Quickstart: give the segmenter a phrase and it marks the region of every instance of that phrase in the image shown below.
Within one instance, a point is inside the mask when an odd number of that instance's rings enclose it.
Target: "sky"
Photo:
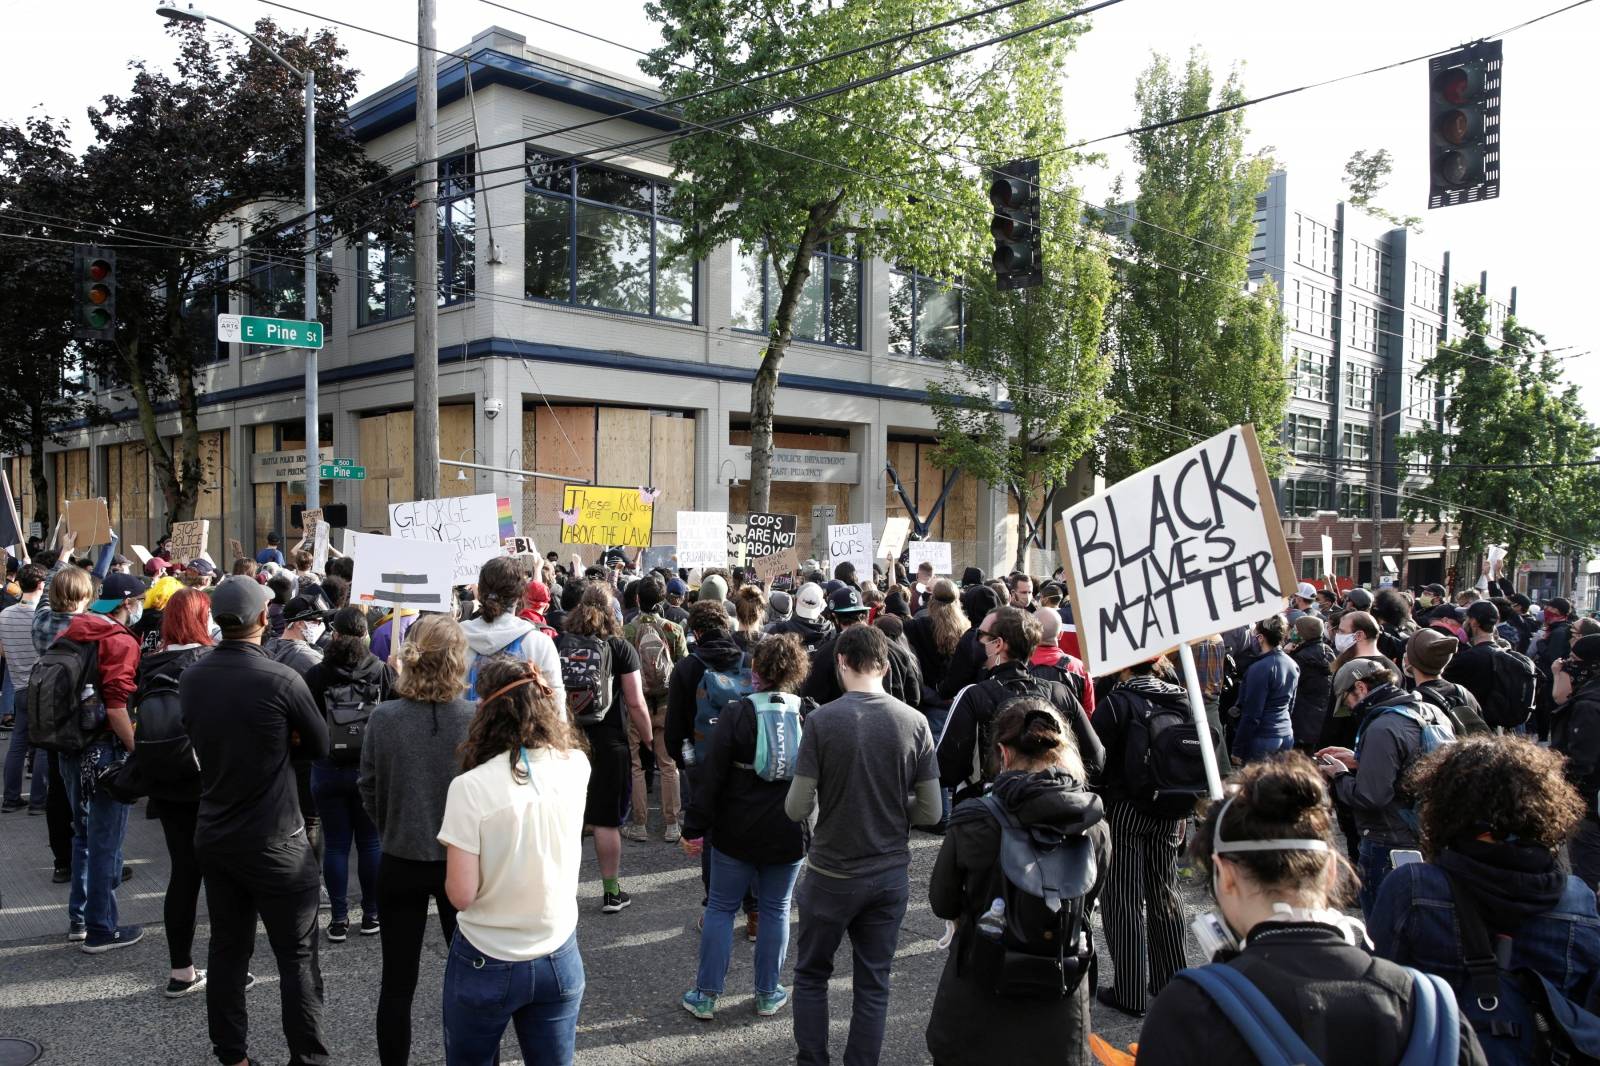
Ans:
[[[1504,37],[1501,196],[1492,202],[1428,211],[1426,63],[1417,63],[1248,108],[1248,148],[1267,152],[1290,172],[1295,199],[1305,190],[1332,215],[1346,161],[1354,150],[1388,148],[1396,168],[1378,202],[1394,213],[1421,215],[1427,246],[1453,251],[1455,264],[1489,272],[1491,289],[1518,288],[1518,317],[1564,351],[1567,375],[1582,388],[1591,419],[1600,422],[1600,359],[1589,254],[1600,242],[1600,216],[1589,193],[1600,163],[1594,116],[1575,107],[1590,96],[1593,44],[1600,39],[1600,4],[1592,2]],[[1346,0],[1336,5],[1277,0],[1127,0],[1095,15],[1068,62],[1062,102],[1073,140],[1117,132],[1135,123],[1134,85],[1154,51],[1180,58],[1198,46],[1218,72],[1239,65],[1247,96],[1262,95],[1451,47],[1501,31],[1564,4],[1557,0],[1511,5],[1499,0]],[[147,0],[77,0],[69,26],[33,0],[0,0],[0,21],[8,30],[0,80],[0,121],[19,122],[38,110],[70,120],[80,146],[89,134],[84,111],[103,95],[127,90],[131,58],[165,65],[175,50]],[[476,0],[438,0],[437,41],[444,48],[458,49],[491,24],[526,35],[530,46],[638,77],[635,54]],[[638,48],[650,48],[659,39],[639,0],[586,0],[581,4],[505,0],[509,6]],[[294,0],[294,7],[415,40],[416,20],[406,0]],[[341,31],[366,92],[399,79],[416,65],[414,48],[353,30]],[[205,11],[246,27],[265,14],[293,28],[318,24],[320,20],[272,7],[260,0],[207,0]],[[1106,144],[1107,164],[1074,175],[1091,198],[1106,196],[1117,174],[1135,177],[1124,139]]]

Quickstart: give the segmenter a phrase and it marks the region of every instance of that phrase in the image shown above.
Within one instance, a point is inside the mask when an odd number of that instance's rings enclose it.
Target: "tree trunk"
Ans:
[[[34,513],[31,520],[38,523],[42,532],[51,528],[50,505],[50,495],[46,473],[45,458],[46,431],[41,412],[35,409],[30,420],[29,457],[29,476],[33,489],[35,501]]]
[[[140,361],[140,342],[136,334],[122,354],[128,385],[136,404],[137,416],[146,449],[154,466],[166,506],[168,519],[166,532],[170,534],[171,522],[183,520],[185,488],[179,463],[184,437],[180,434],[178,442],[180,453],[177,457],[161,438],[154,401]],[[192,515],[192,497],[186,510]],[[192,382],[188,388],[193,392]]]

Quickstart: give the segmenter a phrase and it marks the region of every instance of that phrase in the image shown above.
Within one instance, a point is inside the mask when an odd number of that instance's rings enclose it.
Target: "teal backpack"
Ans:
[[[693,727],[693,746],[694,762],[703,765],[709,756],[712,735],[722,714],[740,700],[751,696],[754,690],[749,656],[745,655],[734,671],[723,671],[706,664],[702,678],[695,691],[696,706]]]
[[[788,781],[793,779],[802,735],[801,698],[791,693],[761,692],[748,697],[755,710],[756,720],[756,751],[751,769],[764,781]]]

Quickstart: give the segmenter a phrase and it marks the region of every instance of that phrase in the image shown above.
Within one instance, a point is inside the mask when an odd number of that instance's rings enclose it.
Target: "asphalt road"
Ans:
[[[0,820],[0,872],[11,914],[0,912],[0,1036],[26,1037],[45,1046],[41,1063],[145,1066],[211,1063],[203,996],[170,1002],[161,995],[168,964],[158,911],[166,864],[158,829],[135,811],[127,854],[139,872],[121,891],[138,918],[154,918],[142,943],[100,956],[87,956],[65,941],[64,886],[49,886],[43,819],[11,814]],[[585,861],[579,939],[587,969],[587,990],[580,1020],[577,1061],[582,1066],[649,1063],[736,1064],[793,1061],[791,1014],[761,1020],[752,1013],[752,945],[737,935],[727,987],[714,1022],[699,1022],[681,1009],[677,1000],[692,983],[697,960],[698,868],[675,847],[657,841],[624,845],[623,882],[635,904],[615,917],[599,914],[600,887],[591,852]],[[944,958],[937,946],[944,924],[928,910],[925,891],[940,839],[919,832],[913,836],[912,904],[900,935],[883,1064],[928,1064],[923,1033]],[[352,936],[345,944],[323,944],[321,957],[326,986],[325,1028],[335,1064],[377,1063],[373,1016],[379,985],[380,938]],[[413,1063],[443,1063],[439,999],[446,947],[435,923],[428,931],[414,1013]],[[289,1057],[280,1032],[276,972],[264,938],[259,938],[253,971],[261,978],[250,996],[253,1060],[281,1064]],[[849,1007],[849,961],[843,950],[831,993],[835,1056],[841,1053]],[[1111,1011],[1098,1012],[1095,1030],[1120,1047],[1137,1038],[1137,1023]],[[1109,958],[1101,941],[1101,984],[1109,983]],[[203,915],[195,949],[202,960],[207,933]],[[38,919],[61,930],[41,936],[38,921],[18,922],[17,917]],[[521,1061],[514,1041],[507,1044],[504,1062]],[[61,911],[51,912],[50,892],[60,897]]]

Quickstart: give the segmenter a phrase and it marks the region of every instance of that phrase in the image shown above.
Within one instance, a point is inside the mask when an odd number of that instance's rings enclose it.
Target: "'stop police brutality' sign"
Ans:
[[[1231,429],[1124,480],[1062,513],[1063,551],[1080,644],[1092,675],[1103,675],[1149,659],[1193,639],[1257,621],[1284,608],[1284,596],[1295,588],[1294,571],[1252,425]]]

